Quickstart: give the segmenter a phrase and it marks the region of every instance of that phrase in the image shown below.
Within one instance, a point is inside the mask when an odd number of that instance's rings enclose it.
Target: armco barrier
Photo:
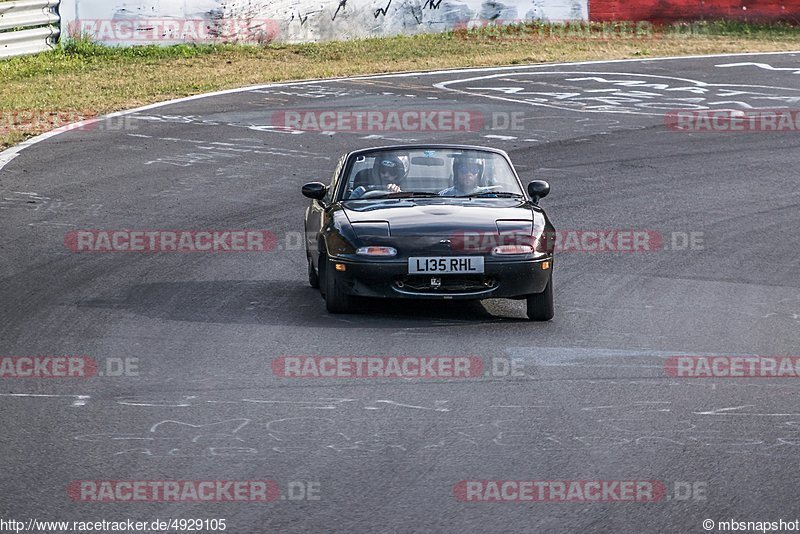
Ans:
[[[0,1],[0,57],[8,57],[36,53],[51,49],[57,41],[60,34],[60,18],[57,11],[60,0],[17,0],[15,1]]]

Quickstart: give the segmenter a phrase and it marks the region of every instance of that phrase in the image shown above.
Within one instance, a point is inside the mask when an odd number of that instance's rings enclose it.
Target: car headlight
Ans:
[[[361,247],[357,249],[356,254],[360,256],[379,257],[393,257],[397,255],[397,251],[394,247],[374,246],[368,246],[366,247]]]

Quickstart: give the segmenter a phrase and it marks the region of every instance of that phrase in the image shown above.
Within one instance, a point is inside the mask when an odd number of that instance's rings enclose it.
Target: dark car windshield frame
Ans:
[[[368,201],[372,199],[342,199],[347,182],[346,178],[350,175],[352,169],[359,157],[367,158],[374,154],[389,152],[432,150],[457,150],[475,152],[481,152],[489,155],[502,157],[509,167],[525,200],[529,200],[526,191],[513,164],[507,154],[500,150],[486,147],[463,145],[396,145],[358,150],[350,153],[345,164],[336,179],[335,190],[332,200],[333,203],[342,202]],[[459,197],[446,196],[430,197],[430,198],[451,199],[458,199]],[[385,200],[382,196],[371,200]]]

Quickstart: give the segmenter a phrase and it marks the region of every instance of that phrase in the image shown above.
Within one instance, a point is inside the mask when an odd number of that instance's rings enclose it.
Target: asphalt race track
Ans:
[[[1,431],[0,517],[22,520],[227,519],[227,532],[703,532],[702,520],[788,521],[800,518],[797,488],[800,423],[799,377],[693,378],[671,376],[666,364],[672,356],[800,356],[800,187],[800,138],[797,131],[687,132],[667,128],[664,114],[677,109],[797,109],[800,101],[800,54],[766,54],[456,71],[276,85],[176,103],[134,113],[56,136],[23,150],[0,170],[0,356],[85,355],[96,360],[100,373],[90,378],[0,378]],[[299,192],[303,182],[329,180],[339,156],[350,149],[411,141],[484,144],[507,150],[524,180],[547,179],[553,193],[541,202],[559,230],[647,230],[662,237],[661,246],[649,251],[563,251],[555,261],[556,318],[544,324],[525,321],[524,301],[491,300],[480,303],[393,301],[363,302],[363,314],[328,315],[318,292],[307,285],[305,255],[298,238],[307,201]],[[286,378],[273,374],[272,362],[282,356],[341,356],[474,355],[498,370],[476,378]],[[269,253],[75,253],[64,244],[69,231],[84,230],[269,230],[278,241]],[[72,490],[82,481],[274,481],[281,493],[273,502],[93,502]],[[463,110],[484,121],[468,131],[316,132],[274,127],[275,112],[355,110]],[[616,496],[572,502],[463,502],[464,481],[653,481],[665,491],[653,502],[619,502]],[[513,359],[521,370],[505,377],[502,364]]]

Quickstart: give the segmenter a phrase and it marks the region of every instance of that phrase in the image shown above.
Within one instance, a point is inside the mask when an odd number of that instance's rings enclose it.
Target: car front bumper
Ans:
[[[408,275],[408,261],[402,260],[356,260],[337,257],[329,258],[326,268],[332,269],[345,292],[352,295],[366,297],[392,298],[435,299],[441,300],[458,299],[470,300],[496,298],[516,298],[543,292],[550,279],[553,267],[552,255],[535,259],[505,259],[485,258],[484,273],[479,275],[442,274]],[[336,270],[336,264],[344,265],[344,270]]]

